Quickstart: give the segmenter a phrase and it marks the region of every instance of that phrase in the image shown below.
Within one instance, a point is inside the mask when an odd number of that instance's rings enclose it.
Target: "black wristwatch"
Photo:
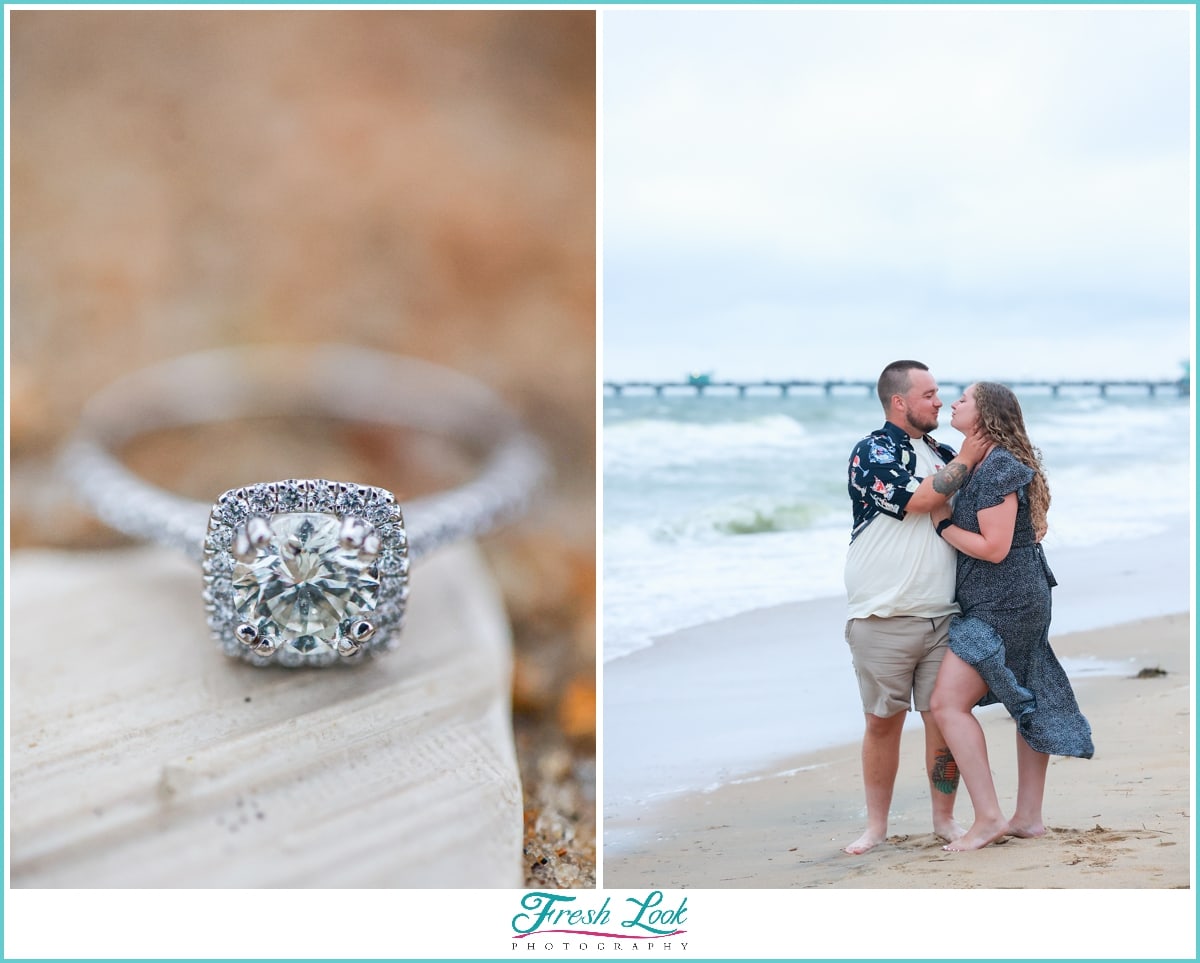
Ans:
[[[953,523],[951,519],[947,518],[938,523],[936,527],[936,534],[940,537],[944,538],[944,530]]]

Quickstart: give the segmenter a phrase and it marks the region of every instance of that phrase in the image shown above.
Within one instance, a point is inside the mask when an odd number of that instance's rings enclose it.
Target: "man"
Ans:
[[[935,833],[951,842],[965,833],[952,816],[958,781],[958,770],[930,710],[930,697],[946,645],[950,617],[959,611],[955,596],[955,550],[938,536],[928,514],[960,488],[985,451],[986,443],[972,435],[959,454],[931,438],[942,405],[935,380],[924,363],[902,359],[886,366],[876,385],[886,418],[884,426],[859,442],[850,458],[848,491],[853,504],[853,529],[844,572],[849,605],[846,633],[860,689],[866,722],[862,754],[868,825],[861,837],[844,848],[850,854],[865,853],[886,839],[888,817],[899,760],[901,733],[907,712],[914,706],[922,714]]]

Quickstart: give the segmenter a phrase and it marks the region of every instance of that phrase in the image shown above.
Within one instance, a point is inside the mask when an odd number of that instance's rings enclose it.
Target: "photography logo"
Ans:
[[[631,897],[624,900],[625,905],[614,909],[612,897],[606,897],[599,906],[582,906],[577,897],[539,891],[528,892],[521,900],[521,911],[512,918],[513,950],[599,950],[624,948],[627,943],[649,946],[648,940],[663,951],[687,951],[688,943],[680,938],[686,934],[687,898],[683,897],[678,904],[667,905],[662,891],[654,890],[643,898]]]

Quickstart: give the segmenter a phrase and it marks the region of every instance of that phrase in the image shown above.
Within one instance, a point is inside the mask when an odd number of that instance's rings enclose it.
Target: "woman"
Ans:
[[[1043,835],[1042,804],[1049,754],[1092,757],[1091,727],[1078,708],[1071,686],[1048,641],[1053,579],[1040,542],[1047,529],[1046,516],[1050,498],[1038,451],[1029,441],[1019,403],[1011,390],[1000,384],[980,382],[968,387],[952,408],[951,424],[966,436],[977,431],[993,445],[955,498],[952,516],[948,506],[932,514],[938,533],[957,550],[956,596],[962,613],[951,621],[949,647],[937,678],[930,705],[971,797],[976,819],[966,835],[942,848],[951,851],[979,849],[1006,835],[1033,837]],[[985,739],[972,707],[1002,701],[1017,723],[1018,794],[1014,816],[1004,819],[992,780]]]

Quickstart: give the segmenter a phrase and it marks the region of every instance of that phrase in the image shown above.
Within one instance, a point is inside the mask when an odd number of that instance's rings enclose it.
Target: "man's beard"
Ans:
[[[916,418],[910,417],[910,425],[923,433],[929,433],[935,430],[938,426],[938,416],[935,414],[922,421]]]

